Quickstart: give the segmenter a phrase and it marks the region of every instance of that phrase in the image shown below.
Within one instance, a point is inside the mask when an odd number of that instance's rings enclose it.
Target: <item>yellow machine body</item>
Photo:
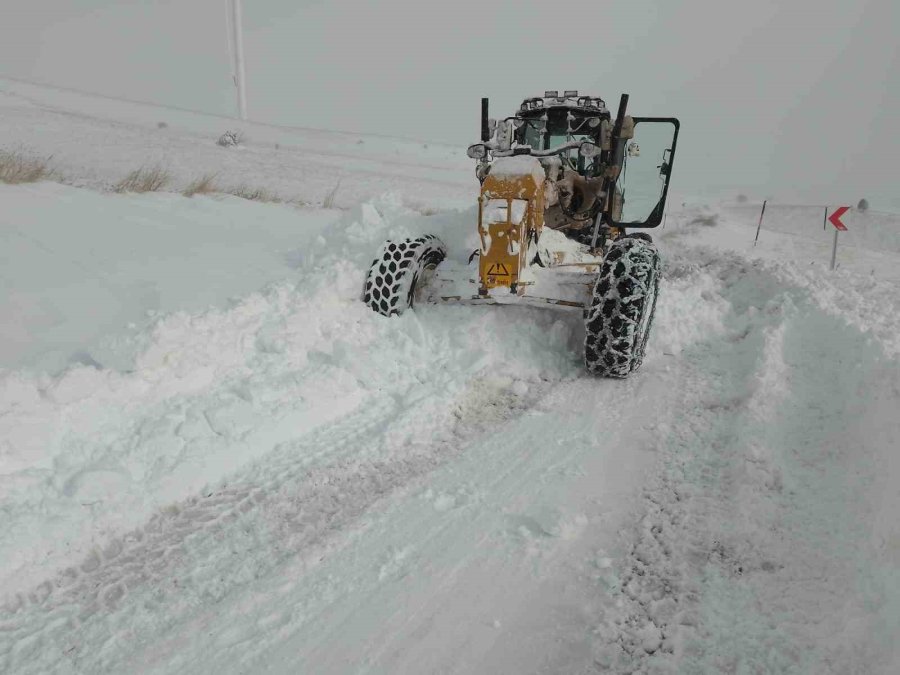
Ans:
[[[488,175],[483,182],[479,202],[479,233],[481,244],[479,265],[480,293],[485,294],[492,289],[505,287],[515,292],[520,281],[521,273],[528,265],[529,244],[539,238],[544,222],[544,179],[536,172],[514,175]]]

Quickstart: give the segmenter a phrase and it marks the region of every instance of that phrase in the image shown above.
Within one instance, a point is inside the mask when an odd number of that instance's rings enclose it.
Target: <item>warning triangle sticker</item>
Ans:
[[[510,276],[509,271],[505,264],[499,263],[492,264],[487,272],[488,276]]]

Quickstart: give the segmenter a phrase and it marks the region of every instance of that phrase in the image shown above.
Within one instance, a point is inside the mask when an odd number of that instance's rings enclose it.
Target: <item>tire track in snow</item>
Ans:
[[[645,511],[637,524],[619,575],[606,577],[622,607],[598,632],[601,639],[595,653],[596,664],[619,673],[644,672],[652,664],[672,658],[679,646],[679,627],[693,622],[692,608],[697,603],[699,590],[689,560],[717,555],[716,542],[697,541],[697,533],[702,531],[703,509],[724,507],[729,488],[717,453],[739,433],[740,416],[735,414],[746,403],[756,371],[757,342],[744,327],[729,326],[727,335],[685,353],[682,405],[669,412],[661,426],[660,445],[668,450],[660,471],[644,490]],[[704,489],[693,494],[683,473],[683,457],[697,454],[709,450],[696,471]],[[762,285],[764,295],[772,290],[764,278],[742,269],[737,272],[740,289]],[[733,314],[740,315],[743,308],[735,307],[734,269],[726,269],[724,294],[731,300]]]
[[[619,605],[596,630],[595,666],[616,673],[689,671],[699,673],[736,672],[888,672],[889,635],[898,629],[898,618],[870,608],[877,603],[873,588],[888,589],[892,574],[880,571],[879,554],[857,529],[869,516],[865,493],[878,469],[874,461],[891,453],[891,440],[900,437],[900,424],[889,411],[900,404],[900,369],[865,334],[818,306],[805,289],[787,285],[766,267],[728,255],[718,266],[732,310],[727,322],[727,340],[710,341],[685,353],[684,402],[659,424],[659,443],[666,450],[657,477],[644,491],[645,512],[631,533],[619,574],[608,570],[602,579],[610,586],[610,605]],[[850,391],[861,394],[860,401],[841,401]],[[868,631],[847,630],[856,623],[868,626]]]
[[[486,424],[521,414],[540,393],[540,387],[522,399],[506,392],[475,390],[476,402],[461,399],[452,425],[435,446],[409,447],[400,458],[380,458],[376,441],[404,411],[392,395],[372,400],[359,411],[300,440],[283,444],[242,481],[174,505],[153,517],[145,526],[92,552],[81,564],[13,599],[0,614],[0,666],[13,672],[83,671],[97,672],[116,669],[116,661],[136,645],[146,644],[159,628],[160,611],[170,626],[204,605],[214,605],[224,597],[298,555],[314,568],[341,540],[331,541],[332,535],[343,532],[379,499],[425,474],[460,451],[467,439],[483,432]],[[232,556],[222,564],[222,547],[229,549]],[[316,460],[327,454],[329,463],[317,467]]]
[[[310,465],[323,455],[352,447],[379,426],[396,410],[392,398],[379,401],[370,401],[365,410],[309,435],[304,441],[293,445],[298,454],[293,465],[280,464],[274,478],[261,484],[238,483],[170,506],[150,519],[146,525],[93,551],[78,565],[67,568],[56,579],[44,581],[28,594],[19,594],[7,601],[0,626],[0,655],[9,659],[8,667],[25,667],[23,661],[42,646],[38,637],[50,630],[50,636],[60,638],[70,631],[76,631],[93,617],[114,612],[120,600],[128,593],[152,587],[170,575],[177,575],[186,558],[185,544],[195,535],[210,535],[239,521],[265,501],[268,493],[277,492],[285,483],[301,479]],[[74,654],[78,649],[74,641],[72,646],[61,649],[63,654]]]
[[[530,597],[536,568],[558,569],[561,555],[584,539],[589,519],[600,526],[607,516],[597,514],[597,476],[589,477],[581,465],[586,462],[605,474],[629,474],[627,469],[609,471],[602,459],[621,442],[636,450],[630,424],[620,440],[618,429],[607,430],[609,419],[634,419],[631,404],[650,388],[654,394],[671,395],[648,377],[622,383],[582,377],[553,388],[534,411],[491,425],[487,433],[472,440],[459,458],[429,473],[427,486],[419,484],[392,497],[367,520],[367,526],[324,565],[310,569],[293,564],[253,585],[253,591],[227,602],[221,612],[235,621],[202,616],[192,619],[189,632],[197,637],[174,661],[166,655],[153,660],[150,672],[177,670],[259,672],[288,666],[298,672],[477,672],[482,652],[472,647],[497,630],[482,622],[500,615],[511,621],[518,601]],[[577,483],[575,503],[557,503],[561,489],[568,494],[572,479]],[[519,672],[519,668],[480,668],[484,672]],[[159,643],[169,653],[176,645],[171,636]],[[628,494],[607,496],[608,500],[628,501]],[[129,666],[145,665],[146,661],[138,657]]]

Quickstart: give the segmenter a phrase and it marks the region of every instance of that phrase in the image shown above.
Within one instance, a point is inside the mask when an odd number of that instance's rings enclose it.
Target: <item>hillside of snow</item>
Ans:
[[[665,276],[645,365],[625,382],[592,378],[583,372],[581,314],[523,307],[424,306],[388,320],[359,302],[366,270],[383,239],[437,233],[462,263],[474,246],[477,182],[465,151],[410,140],[244,124],[245,143],[232,149],[215,145],[232,120],[0,80],[0,148],[51,157],[57,180],[0,188],[0,673],[483,673],[691,672],[888,673],[900,672],[900,417],[899,217],[871,212],[847,214],[835,272],[829,269],[833,230],[823,230],[821,210],[770,205],[758,243],[753,244],[760,205],[671,199],[665,228],[653,232],[664,257]],[[140,166],[161,166],[171,175],[170,193],[116,194],[109,188]],[[264,188],[281,201],[263,203],[226,194],[181,196],[185,184],[208,173],[224,186]]]

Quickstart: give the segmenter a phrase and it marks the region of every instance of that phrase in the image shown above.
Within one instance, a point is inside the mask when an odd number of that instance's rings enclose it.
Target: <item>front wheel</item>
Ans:
[[[587,370],[593,374],[619,378],[624,378],[639,367],[643,360],[655,309],[661,274],[659,254],[654,244],[646,239],[626,236],[615,241],[610,246],[594,287],[591,304],[586,314],[585,325],[586,331],[584,356]]]
[[[435,269],[446,256],[446,247],[440,239],[432,235],[426,235],[413,239],[407,239],[397,242],[389,241],[384,244],[373,262],[366,279],[363,296],[364,302],[375,311],[386,316],[398,315],[414,305],[416,290],[423,276]]]

